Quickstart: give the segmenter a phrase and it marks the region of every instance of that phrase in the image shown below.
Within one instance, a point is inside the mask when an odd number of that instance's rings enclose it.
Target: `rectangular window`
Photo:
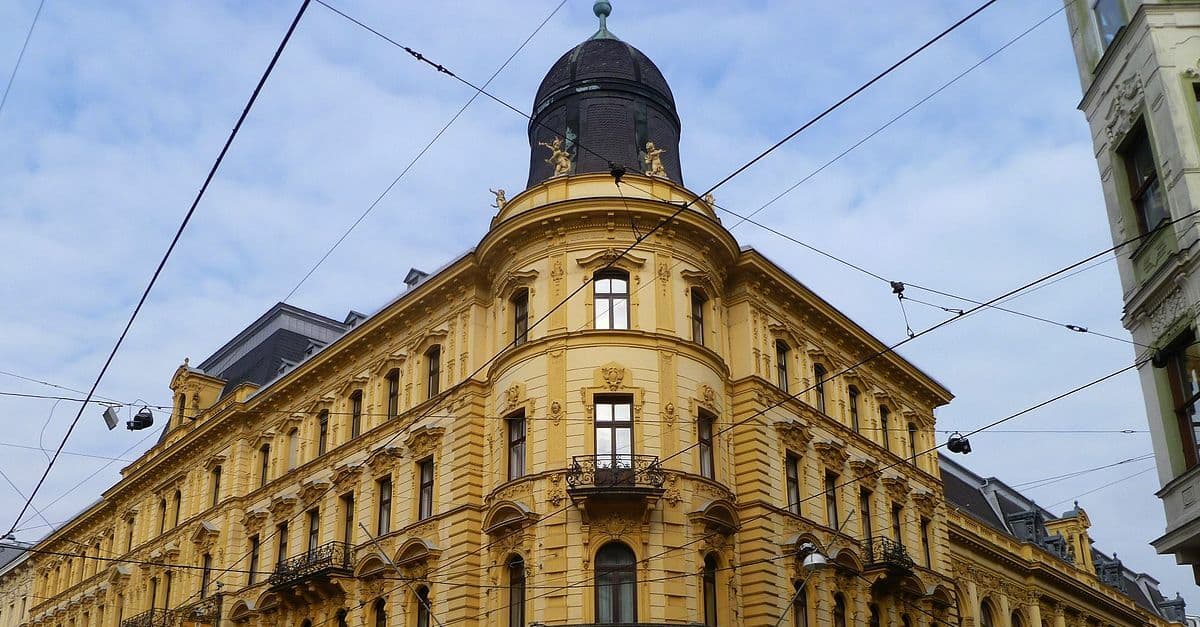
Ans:
[[[277,553],[277,563],[280,563],[286,560],[288,555],[288,533],[289,531],[287,522],[282,522],[277,527],[278,544]]]
[[[386,377],[387,397],[387,419],[398,417],[399,383],[399,369],[392,369]]]
[[[520,290],[513,298],[511,302],[513,310],[513,322],[514,326],[513,341],[513,345],[520,345],[527,341],[528,331],[528,301],[529,295],[528,290]]]
[[[427,398],[432,398],[440,392],[441,349],[439,345],[435,345],[426,352],[427,368]]]
[[[361,389],[353,393],[350,398],[351,412],[351,438],[357,437],[361,434],[363,402],[363,395]]]
[[[1200,348],[1191,345],[1195,342],[1195,333],[1189,330],[1162,351],[1168,356],[1167,373],[1186,465],[1190,468],[1196,466],[1200,457],[1200,402]]]
[[[433,515],[434,479],[434,459],[431,457],[424,460],[419,463],[419,490],[418,519],[423,520]]]
[[[801,515],[801,491],[802,461],[800,457],[793,453],[789,452],[786,456],[786,484],[787,500],[786,507],[792,514]]]
[[[873,537],[872,518],[872,510],[871,506],[872,492],[863,487],[860,491],[859,512],[862,530],[862,539],[868,541]]]
[[[627,396],[597,396],[594,400],[594,430],[596,461],[596,469],[629,469],[633,467],[632,427],[632,399]]]
[[[849,410],[851,421],[851,427],[856,432],[860,432],[859,409],[858,404],[859,394],[858,389],[851,385],[848,390],[849,404]]]
[[[218,505],[220,498],[221,479],[222,467],[218,465],[213,468],[211,472],[211,507],[215,507]]]
[[[825,474],[824,486],[825,490],[827,525],[835,530],[840,528],[840,521],[838,505],[837,491],[838,475],[835,473],[827,471]]]
[[[313,509],[308,512],[308,541],[307,550],[310,552],[314,551],[319,545],[320,541],[320,514],[319,509]]]
[[[508,451],[508,480],[513,480],[525,475],[526,431],[526,422],[525,415],[522,411],[508,417],[506,421],[507,427]]]
[[[264,444],[259,451],[260,463],[260,468],[259,487],[265,486],[268,481],[270,456],[270,444]]]
[[[883,407],[881,406],[879,410],[880,418],[880,435],[883,446],[886,450],[890,451],[889,424],[889,419],[890,413],[887,407]]]
[[[134,544],[134,535],[136,524],[136,518],[132,516],[129,519],[127,529],[127,536],[126,551],[132,551]]]
[[[825,383],[827,372],[825,368],[819,364],[814,364],[814,390],[816,398],[816,408],[823,414],[827,414],[826,407]]]
[[[605,270],[596,274],[593,281],[594,289],[595,329],[629,329],[629,301],[628,274],[620,271]]]
[[[200,593],[201,599],[207,598],[208,593],[208,589],[211,579],[212,559],[210,554],[204,554],[202,560],[202,573]]]
[[[777,377],[777,384],[782,391],[788,392],[788,382],[789,378],[788,371],[788,362],[790,350],[789,346],[783,341],[776,341],[775,345]]]
[[[1121,0],[1092,0],[1092,8],[1096,23],[1097,29],[1103,48],[1107,48],[1112,42],[1121,29],[1127,24],[1121,6]]]
[[[699,415],[697,423],[698,444],[700,461],[700,476],[711,479],[715,478],[713,435],[714,416],[702,411]]]
[[[692,340],[697,343],[703,345],[704,343],[704,310],[706,303],[704,295],[699,289],[693,288],[691,291],[691,310],[692,332]]]
[[[341,516],[343,528],[342,531],[342,542],[348,545],[353,545],[355,518],[354,507],[355,502],[353,493],[348,493],[340,497]]]
[[[930,520],[923,517],[920,522],[920,532],[925,566],[932,569],[932,563],[931,546],[929,530],[930,524]]]
[[[1134,208],[1140,232],[1144,234],[1156,228],[1164,220],[1169,217],[1158,176],[1153,152],[1145,125],[1141,123],[1136,129],[1130,132],[1130,137],[1121,149],[1129,185],[1131,203]]]
[[[323,455],[327,452],[328,444],[329,420],[329,412],[326,410],[322,410],[318,417],[318,455]]]
[[[899,544],[904,544],[903,539],[903,507],[898,504],[893,504],[891,510],[893,540]]]
[[[247,585],[253,585],[256,583],[260,560],[260,540],[258,535],[253,535],[250,539],[250,558],[247,579]]]
[[[377,483],[377,535],[383,535],[390,532],[390,528],[392,508],[392,482],[390,476],[378,480]]]

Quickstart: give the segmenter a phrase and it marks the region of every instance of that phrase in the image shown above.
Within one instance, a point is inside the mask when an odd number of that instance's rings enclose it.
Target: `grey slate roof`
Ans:
[[[1062,551],[1063,541],[1061,536],[1049,536],[1045,529],[1044,522],[1060,518],[995,477],[982,477],[946,456],[939,456],[944,494],[948,504],[989,526],[1016,539],[1033,543],[1049,553],[1067,562],[1071,559]],[[1093,560],[1102,581],[1129,597],[1133,602],[1150,612],[1168,619],[1176,619],[1171,614],[1182,615],[1183,608],[1181,599],[1169,600],[1157,589],[1158,582],[1152,576],[1126,568],[1115,555],[1109,555],[1093,547],[1092,552]],[[1035,526],[1031,540],[1023,537],[1030,525]],[[1068,516],[1076,514],[1073,508],[1062,515]]]

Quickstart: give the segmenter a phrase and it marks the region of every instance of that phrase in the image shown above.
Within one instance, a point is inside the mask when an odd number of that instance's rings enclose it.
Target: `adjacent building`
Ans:
[[[1056,517],[933,453],[935,409],[952,400],[944,385],[890,351],[841,377],[836,373],[886,346],[762,254],[739,246],[706,200],[684,187],[678,152],[681,124],[667,80],[648,57],[607,30],[608,2],[597,2],[600,30],[555,61],[536,94],[529,131],[531,168],[527,188],[510,198],[497,194],[497,213],[478,244],[433,273],[410,272],[403,293],[369,316],[352,313],[341,322],[280,303],[197,366],[186,360],[169,378],[174,400],[160,439],[93,505],[31,549],[30,613],[20,627],[330,626],[531,625],[978,625],[1164,625],[1183,616],[1157,594],[1153,580],[1090,548],[1084,512]]]
[[[1190,564],[1200,583],[1200,423],[1195,406],[1200,393],[1200,347],[1195,347],[1200,280],[1196,273],[1200,191],[1200,2],[1145,2],[1134,0],[1068,0],[1065,5],[1084,95],[1079,106],[1086,116],[1090,127],[1114,243],[1129,242],[1115,251],[1125,305],[1122,322],[1138,344],[1151,347],[1153,359],[1138,369],[1157,463],[1166,523],[1163,533],[1152,543],[1160,553],[1174,554],[1180,564]]]

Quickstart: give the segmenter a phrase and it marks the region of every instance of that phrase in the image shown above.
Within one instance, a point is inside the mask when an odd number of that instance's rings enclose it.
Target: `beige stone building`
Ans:
[[[185,361],[169,379],[175,403],[159,442],[129,467],[97,503],[40,542],[34,552],[29,627],[319,626],[580,625],[1009,625],[1014,615],[1046,624],[1166,625],[1159,608],[1140,606],[1061,554],[1052,559],[1042,539],[1014,536],[1005,517],[989,528],[947,503],[934,438],[934,410],[952,399],[943,385],[892,352],[840,374],[884,345],[759,252],[739,247],[708,201],[684,187],[678,155],[680,124],[668,83],[648,58],[607,31],[603,1],[601,30],[553,64],[534,99],[529,185],[512,198],[497,197],[498,212],[477,245],[433,273],[410,272],[404,293],[369,316],[353,312],[340,322],[280,303],[197,366]],[[832,564],[813,571],[802,566],[809,544]]]

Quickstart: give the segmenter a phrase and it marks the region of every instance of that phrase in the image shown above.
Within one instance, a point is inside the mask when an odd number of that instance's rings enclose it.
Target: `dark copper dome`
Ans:
[[[613,163],[621,165],[632,173],[646,170],[644,160],[647,141],[664,150],[661,156],[665,176],[676,183],[683,184],[678,154],[680,123],[671,91],[661,72],[645,54],[607,32],[604,19],[608,14],[598,4],[597,13],[601,18],[601,28],[595,35],[564,54],[549,70],[537,91],[529,131],[531,154],[528,187],[556,175],[554,166],[546,162],[552,151],[542,144],[551,144],[557,138],[562,138],[571,157],[570,173],[609,172]]]

